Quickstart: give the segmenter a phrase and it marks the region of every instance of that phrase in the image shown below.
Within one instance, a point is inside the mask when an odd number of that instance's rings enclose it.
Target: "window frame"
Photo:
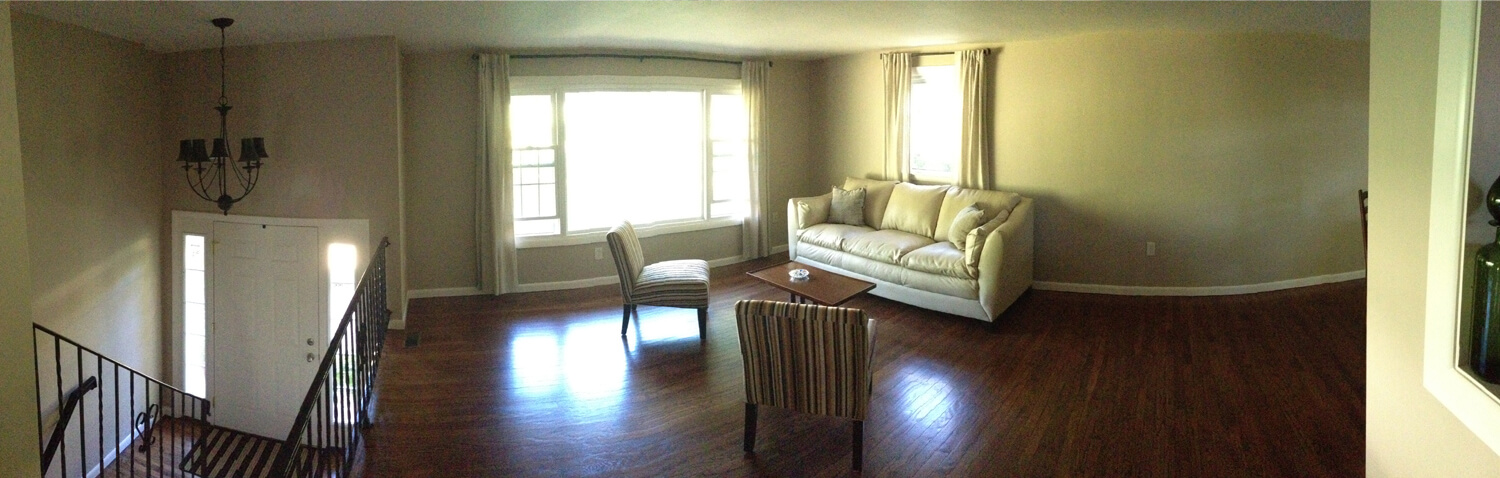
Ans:
[[[558,221],[558,234],[515,236],[517,249],[600,243],[604,241],[608,228],[595,228],[569,232],[568,227],[567,161],[565,117],[565,97],[567,93],[594,92],[692,91],[700,93],[703,105],[701,129],[702,149],[702,190],[697,218],[634,224],[640,237],[714,229],[742,225],[744,216],[712,216],[715,201],[713,179],[714,154],[710,106],[714,95],[730,94],[743,97],[740,79],[652,76],[580,75],[576,76],[517,76],[510,79],[510,96],[546,95],[551,97],[553,166],[555,170],[555,217]],[[516,171],[516,164],[512,156],[511,171]],[[748,159],[748,140],[745,153]],[[513,214],[512,223],[518,220]]]
[[[913,159],[915,155],[912,126],[915,122],[915,118],[911,118],[911,113],[915,111],[915,101],[909,99],[912,91],[908,90],[908,116],[911,121],[904,132],[907,146],[907,158],[903,165],[907,177],[916,182],[927,183],[957,184],[959,177],[959,169],[961,160],[956,154],[952,159],[952,171],[948,174],[935,174],[928,172],[922,172],[912,169]],[[957,53],[930,53],[928,54],[917,54],[913,56],[911,75],[916,77],[918,68],[936,66],[947,66],[957,70]],[[961,116],[962,99],[960,97],[958,106],[961,110],[956,113]],[[958,86],[956,80],[953,86],[957,92]],[[954,131],[955,136],[961,135],[961,131]],[[963,140],[955,138],[955,145]],[[959,127],[961,129],[961,117]]]

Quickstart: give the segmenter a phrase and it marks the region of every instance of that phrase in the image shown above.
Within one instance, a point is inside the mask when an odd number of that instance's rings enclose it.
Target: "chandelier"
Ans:
[[[230,18],[216,18],[210,22],[221,30],[220,62],[221,70],[221,93],[218,106],[214,108],[220,115],[219,136],[212,139],[212,153],[208,151],[206,139],[188,139],[180,141],[179,158],[190,186],[200,198],[216,203],[219,209],[226,215],[231,207],[250,193],[255,187],[262,162],[267,156],[263,137],[249,137],[241,139],[241,151],[238,161],[231,157],[227,121],[227,116],[230,109],[225,91],[225,29],[234,23]],[[230,189],[231,177],[237,187]],[[232,196],[231,191],[239,193]]]

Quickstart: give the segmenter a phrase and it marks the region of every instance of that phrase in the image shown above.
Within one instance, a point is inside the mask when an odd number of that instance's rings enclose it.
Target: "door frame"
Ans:
[[[369,219],[311,219],[232,215],[174,210],[172,214],[172,252],[169,260],[172,288],[169,298],[172,312],[171,347],[171,378],[179,387],[185,383],[184,292],[185,247],[183,237],[189,234],[203,236],[208,249],[205,259],[205,308],[207,327],[212,327],[214,274],[212,252],[214,242],[213,227],[216,222],[274,226],[311,227],[317,229],[319,248],[318,256],[319,266],[318,282],[319,318],[324,327],[319,340],[327,344],[331,331],[326,328],[329,321],[329,294],[328,245],[336,243],[351,243],[360,248],[357,252],[356,277],[361,277],[368,263],[369,253],[374,250],[369,238]],[[209,398],[214,396],[215,388],[213,373],[214,359],[213,334],[211,328],[206,335],[205,352],[206,363],[205,392]]]

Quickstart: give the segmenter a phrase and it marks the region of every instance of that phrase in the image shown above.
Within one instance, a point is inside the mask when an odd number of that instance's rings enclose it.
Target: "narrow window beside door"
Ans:
[[[187,393],[206,398],[206,313],[205,250],[204,237],[199,235],[184,235],[185,264],[184,277],[184,327],[185,353],[184,362],[184,386]]]
[[[354,294],[357,279],[355,275],[357,256],[357,249],[353,244],[333,243],[328,247],[329,275],[330,280],[329,289],[329,312],[330,326],[328,330],[330,335],[336,332]]]

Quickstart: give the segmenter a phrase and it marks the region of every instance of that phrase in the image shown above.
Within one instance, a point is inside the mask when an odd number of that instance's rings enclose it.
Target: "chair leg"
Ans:
[[[862,455],[863,433],[863,421],[855,420],[853,424],[852,451],[853,449],[852,468],[855,471],[860,471],[862,468]]]
[[[700,338],[706,338],[706,324],[708,317],[708,311],[707,307],[702,307],[697,309],[698,322],[698,326],[700,334]]]
[[[623,316],[621,332],[622,336],[626,335],[631,317],[634,307],[632,304],[624,304],[623,309]]]
[[[746,403],[745,408],[744,443],[743,447],[744,451],[748,453],[753,452],[754,445],[756,437],[757,413],[758,409],[756,404]]]

